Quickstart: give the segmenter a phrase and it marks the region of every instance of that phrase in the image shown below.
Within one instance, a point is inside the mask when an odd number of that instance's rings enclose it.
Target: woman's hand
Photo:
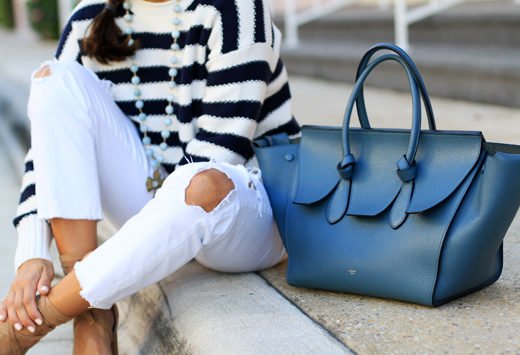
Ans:
[[[31,332],[35,331],[37,325],[42,325],[42,316],[39,311],[36,304],[36,292],[38,291],[43,295],[47,295],[50,290],[51,282],[54,277],[54,268],[50,261],[43,259],[31,259],[22,264],[19,268],[6,298],[0,301],[0,321],[4,322],[7,321],[13,325],[16,330],[20,330],[26,328]]]

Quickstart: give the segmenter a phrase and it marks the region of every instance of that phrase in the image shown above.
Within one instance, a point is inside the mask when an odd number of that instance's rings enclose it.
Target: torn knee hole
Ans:
[[[233,181],[224,173],[216,169],[208,169],[194,175],[185,191],[185,200],[186,204],[199,206],[207,212],[213,211],[235,187]]]
[[[34,78],[41,78],[50,76],[53,73],[48,65],[44,65],[37,70],[34,75]]]

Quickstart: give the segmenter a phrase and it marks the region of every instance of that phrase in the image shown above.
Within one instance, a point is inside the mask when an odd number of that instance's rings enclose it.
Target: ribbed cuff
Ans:
[[[52,239],[50,228],[47,222],[38,218],[36,214],[32,214],[22,219],[17,226],[18,236],[18,242],[14,261],[15,273],[23,263],[31,259],[39,258],[51,261],[50,249],[51,237]]]

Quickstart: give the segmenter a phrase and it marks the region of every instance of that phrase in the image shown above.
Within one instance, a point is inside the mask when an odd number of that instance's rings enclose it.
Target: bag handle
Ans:
[[[388,50],[400,56],[406,63],[406,65],[412,73],[424,103],[430,130],[436,130],[436,125],[433,111],[429,96],[425,85],[417,67],[408,54],[402,48],[390,43],[380,43],[371,47],[362,58],[357,70],[356,77],[356,83],[365,69],[366,69],[369,62],[373,55],[382,50]],[[356,102],[356,106],[361,127],[368,129],[371,127],[368,119],[364,96],[363,88],[361,88],[360,95]]]
[[[350,149],[349,129],[354,104],[362,94],[362,90],[364,83],[369,75],[375,68],[378,65],[385,61],[392,60],[401,64],[405,70],[407,75],[412,96],[412,115],[413,113],[411,134],[407,151],[404,157],[410,165],[413,165],[418,145],[421,126],[421,99],[417,85],[413,75],[411,71],[406,64],[404,59],[394,54],[387,54],[379,57],[370,63],[361,74],[354,87],[347,106],[344,116],[342,135],[343,152],[344,158],[338,165],[338,170],[343,179],[352,175],[348,173],[349,167],[353,167],[355,163],[355,159],[352,155]]]
[[[391,223],[392,227],[396,228],[402,224],[406,218],[406,214],[404,212],[408,206],[413,189],[413,180],[416,174],[415,156],[417,151],[421,127],[421,98],[414,75],[403,58],[394,54],[387,54],[379,57],[372,61],[361,74],[354,87],[345,112],[342,132],[343,158],[337,165],[337,169],[341,179],[332,197],[329,201],[326,214],[328,222],[332,224],[339,222],[347,212],[350,195],[351,180],[355,165],[355,157],[351,154],[350,147],[349,131],[350,121],[354,105],[361,94],[364,83],[371,72],[380,64],[385,61],[392,60],[398,62],[405,69],[408,79],[412,97],[413,112],[412,126],[408,148],[406,154],[397,163],[397,168],[396,172],[403,183],[403,186],[395,204],[401,207],[399,211],[395,212],[391,211]]]

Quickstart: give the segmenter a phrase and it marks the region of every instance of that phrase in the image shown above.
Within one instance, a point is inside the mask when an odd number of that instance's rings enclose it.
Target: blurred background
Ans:
[[[273,19],[284,35],[283,58],[289,71],[294,103],[294,114],[302,124],[340,125],[344,109],[354,82],[357,66],[364,52],[376,42],[393,42],[406,49],[419,67],[431,97],[439,129],[482,130],[487,140],[520,144],[520,0],[481,1],[467,0],[272,0]],[[60,31],[78,0],[0,0],[0,172],[0,297],[7,291],[13,276],[12,262],[16,245],[16,233],[10,222],[15,213],[25,153],[29,144],[29,125],[26,112],[31,72],[43,61],[53,57]],[[413,337],[404,336],[398,328],[376,341],[372,326],[388,326],[391,330],[393,321],[409,322],[401,314],[402,308],[388,314],[388,308],[377,308],[378,317],[370,326],[362,326],[336,332],[334,324],[327,323],[343,310],[341,301],[327,303],[327,307],[320,307],[317,319],[340,339],[360,352],[366,352],[367,343],[375,350],[391,353],[403,348],[410,352],[432,352],[520,353],[520,301],[520,222],[518,216],[506,239],[504,274],[497,284],[474,296],[478,306],[467,312],[467,307],[449,306],[440,311],[423,311],[424,319],[438,321],[442,326],[428,328],[428,334],[418,334]],[[368,87],[365,91],[370,119],[374,126],[393,127],[410,127],[411,105],[405,77],[397,64],[388,63],[378,68],[368,81]],[[55,354],[71,352],[54,348],[55,342],[46,349]],[[308,305],[299,304],[309,314]],[[64,343],[65,349],[71,349],[69,341]],[[354,320],[363,325],[364,318]],[[366,313],[372,307],[367,303]]]

